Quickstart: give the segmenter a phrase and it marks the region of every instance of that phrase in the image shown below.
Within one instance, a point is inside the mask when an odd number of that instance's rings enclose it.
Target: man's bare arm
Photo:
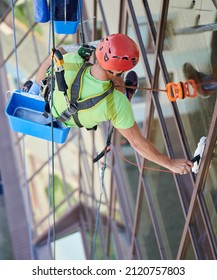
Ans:
[[[119,132],[128,140],[130,144],[140,155],[149,160],[170,170],[175,173],[184,174],[188,173],[190,171],[193,164],[191,161],[184,159],[171,159],[165,155],[159,152],[156,148],[149,140],[144,138],[141,133],[137,124],[135,123],[132,128],[126,129],[118,129]]]

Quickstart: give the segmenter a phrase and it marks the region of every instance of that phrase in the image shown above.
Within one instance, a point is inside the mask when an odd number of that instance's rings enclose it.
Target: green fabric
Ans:
[[[115,128],[120,128],[124,129],[132,127],[135,121],[130,103],[124,94],[114,89],[114,91],[92,108],[85,110],[80,110],[78,114],[79,120],[82,125],[87,128],[91,128],[100,123],[104,121],[111,120]],[[111,81],[101,81],[93,77],[90,73],[90,67],[88,67],[84,74],[81,93],[80,99],[82,100],[91,96],[99,95],[109,87]],[[65,79],[68,86],[69,87],[67,93],[70,99],[70,93],[71,85],[74,79],[77,72],[83,63],[83,59],[77,54],[73,53],[68,53],[64,55],[64,59]],[[59,117],[63,111],[67,109],[65,98],[63,93],[58,91],[57,85],[55,85],[55,89],[53,95],[53,107],[52,112],[54,117]],[[65,124],[67,127],[76,126],[72,117]]]

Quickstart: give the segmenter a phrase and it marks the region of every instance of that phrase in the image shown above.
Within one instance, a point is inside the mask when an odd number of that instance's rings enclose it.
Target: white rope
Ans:
[[[107,149],[104,156],[104,161],[100,169],[99,163],[100,165],[100,162],[98,162],[98,163],[100,184],[100,193],[98,205],[97,210],[96,223],[94,236],[92,246],[92,255],[91,259],[94,260],[95,257],[96,245],[97,236],[99,228],[100,209],[101,208],[102,200],[105,188],[104,182],[104,178],[105,172],[107,165]],[[108,139],[110,132],[110,126],[108,128],[107,137]]]

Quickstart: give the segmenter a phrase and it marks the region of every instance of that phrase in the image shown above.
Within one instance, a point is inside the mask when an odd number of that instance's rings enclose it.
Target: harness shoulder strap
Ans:
[[[71,96],[70,107],[69,107],[64,111],[62,112],[60,118],[59,116],[58,121],[63,122],[64,122],[68,121],[72,116],[77,126],[81,128],[82,126],[78,118],[78,114],[77,112],[78,110],[77,105],[77,101],[79,98],[80,91],[81,79],[82,75],[88,66],[92,64],[86,63],[84,63],[80,68],[76,75],[71,87]]]
[[[80,96],[80,90],[82,78],[84,73],[87,68],[87,67],[91,65],[90,63],[84,63],[80,68],[76,75],[76,76],[72,84],[71,89],[71,103],[78,101],[80,97],[79,94]]]
[[[114,90],[114,86],[113,82],[111,82],[109,88],[106,90],[101,94],[100,95],[83,100],[80,101],[81,84],[84,72],[85,72],[86,68],[92,65],[88,63],[84,63],[79,70],[72,84],[71,89],[71,95],[70,108],[67,108],[61,115],[58,119],[58,121],[63,122],[69,120],[72,116],[77,126],[81,128],[83,126],[80,122],[78,116],[78,112],[79,110],[83,110],[91,108],[101,101],[103,99]],[[96,129],[96,126],[92,128],[92,129]]]

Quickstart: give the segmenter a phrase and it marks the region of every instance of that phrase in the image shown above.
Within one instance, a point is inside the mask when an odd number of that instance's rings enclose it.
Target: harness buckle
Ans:
[[[78,111],[77,103],[74,102],[70,104],[70,108],[69,106],[61,115],[62,120],[63,118],[63,121],[68,121],[71,117],[71,116],[76,114]]]
[[[71,101],[70,106],[67,110],[69,113],[73,115],[77,113],[78,111],[78,109],[77,102],[73,102],[73,104]]]

